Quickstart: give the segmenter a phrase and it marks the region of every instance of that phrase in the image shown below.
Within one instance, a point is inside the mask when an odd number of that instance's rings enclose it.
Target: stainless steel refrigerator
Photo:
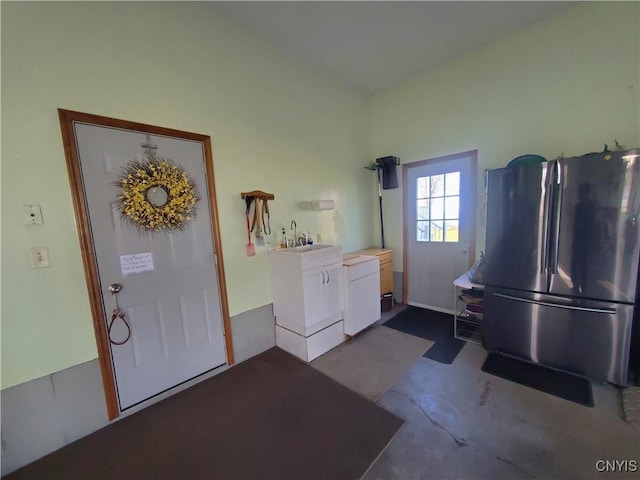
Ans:
[[[632,320],[637,301],[640,242],[640,149],[597,154],[489,171],[487,208],[484,345],[490,351],[500,352],[532,362],[620,385],[626,386]]]

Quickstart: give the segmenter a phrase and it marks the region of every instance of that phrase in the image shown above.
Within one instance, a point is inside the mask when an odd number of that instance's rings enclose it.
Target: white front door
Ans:
[[[110,351],[120,411],[124,410],[156,395],[226,363],[226,357],[219,287],[209,208],[204,151],[202,142],[167,136],[154,135],[149,138],[144,133],[76,122],[74,128],[79,159],[106,320],[110,322],[113,305],[109,285],[120,284],[122,288],[116,300],[130,325],[131,338],[121,346],[110,342]],[[180,166],[194,182],[201,198],[196,205],[196,216],[183,230],[171,233],[143,233],[135,226],[123,220],[116,204],[119,188],[115,183],[123,168],[134,161],[146,161],[143,145],[149,141],[157,147],[155,154]],[[137,273],[126,272],[121,262],[131,260],[131,255],[147,257]],[[124,323],[117,319],[111,331],[111,338],[115,343],[125,340],[127,333]]]
[[[407,233],[407,304],[447,312],[453,312],[454,280],[469,268],[469,256],[470,240],[473,235],[472,229],[473,201],[472,175],[475,159],[475,152],[449,157],[445,160],[428,161],[405,165],[407,182],[405,189],[408,224],[405,229]]]

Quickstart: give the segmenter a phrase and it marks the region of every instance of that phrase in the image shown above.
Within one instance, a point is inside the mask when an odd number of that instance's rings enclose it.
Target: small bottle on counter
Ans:
[[[313,243],[312,237],[310,233],[304,235],[308,236],[307,237],[307,241],[306,239],[307,245],[312,245]]]
[[[283,226],[282,231],[282,238],[280,246],[282,248],[288,248],[288,241],[285,228]]]

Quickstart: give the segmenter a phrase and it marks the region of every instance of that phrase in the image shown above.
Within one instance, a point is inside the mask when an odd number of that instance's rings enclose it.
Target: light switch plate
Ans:
[[[30,249],[31,264],[32,268],[45,268],[50,267],[49,256],[49,252],[47,247],[34,247]]]

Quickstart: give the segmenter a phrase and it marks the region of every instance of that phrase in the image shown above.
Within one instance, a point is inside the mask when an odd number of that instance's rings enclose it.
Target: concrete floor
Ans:
[[[593,384],[595,408],[588,408],[484,373],[480,369],[487,353],[480,345],[467,343],[451,366],[422,358],[376,403],[405,420],[405,425],[365,475],[367,479],[492,479],[640,478],[640,430],[624,421],[622,415],[620,391],[611,385]],[[598,472],[597,460],[627,460],[635,462],[635,471]],[[628,462],[625,469],[633,470],[633,463]]]

